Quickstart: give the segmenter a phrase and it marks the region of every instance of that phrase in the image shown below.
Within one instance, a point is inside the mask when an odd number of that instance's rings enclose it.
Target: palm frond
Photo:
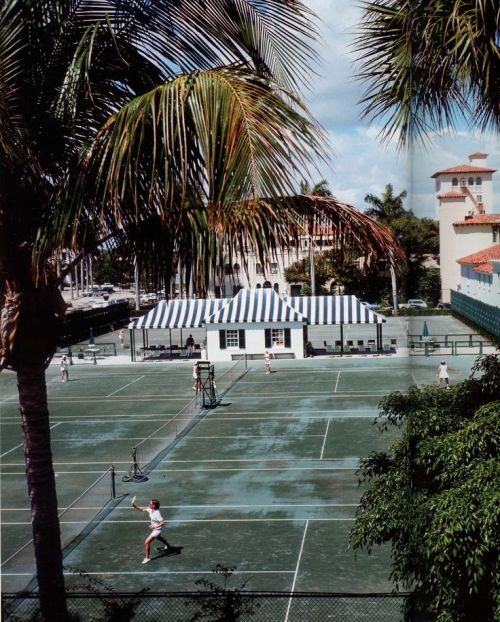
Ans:
[[[363,113],[371,119],[381,119],[383,123],[382,138],[386,140],[396,138],[401,147],[415,140],[426,141],[426,132],[456,126],[457,120],[467,118],[478,128],[493,127],[497,132],[500,127],[500,97],[499,93],[500,55],[498,36],[500,29],[500,10],[497,0],[454,0],[444,3],[439,0],[378,0],[363,3],[363,19],[355,44],[360,66],[358,78],[367,85],[362,101]]]

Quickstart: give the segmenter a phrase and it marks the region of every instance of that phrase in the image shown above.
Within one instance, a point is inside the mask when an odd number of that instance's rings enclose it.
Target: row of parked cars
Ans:
[[[420,299],[409,299],[406,303],[398,304],[398,309],[409,309],[428,308],[428,304],[424,300]],[[381,309],[380,304],[376,303],[372,303],[365,301],[360,302],[370,309],[375,311]],[[438,309],[444,309],[451,308],[451,304],[446,302],[440,302],[436,305]]]

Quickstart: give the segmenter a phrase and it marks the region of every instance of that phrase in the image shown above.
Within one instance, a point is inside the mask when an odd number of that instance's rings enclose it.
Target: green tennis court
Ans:
[[[273,361],[273,374],[265,376],[261,361],[249,362],[248,371],[223,398],[220,406],[207,412],[190,432],[179,439],[142,484],[123,480],[132,465],[131,450],[147,437],[164,445],[172,442],[171,425],[178,431],[192,418],[193,389],[190,364],[71,366],[69,383],[61,383],[55,366],[48,370],[49,410],[63,540],[83,530],[110,494],[108,476],[76,505],[75,500],[111,465],[115,466],[117,505],[66,553],[67,584],[81,580],[71,572],[78,569],[104,580],[118,590],[187,591],[196,589],[195,580],[209,576],[216,563],[234,566],[249,590],[364,592],[389,591],[389,551],[384,548],[356,558],[348,548],[348,536],[362,488],[358,486],[356,471],[359,458],[387,446],[396,436],[394,431],[381,434],[373,424],[380,398],[392,390],[404,391],[412,384],[433,382],[436,360],[410,361],[405,357]],[[14,374],[0,374],[1,401],[2,569],[3,588],[5,592],[23,589],[33,576],[30,541],[30,521]],[[149,531],[147,516],[129,507],[132,495],[144,506],[152,496],[158,498],[168,524],[164,534],[172,545],[183,547],[179,555],[165,556],[152,547],[153,561],[143,567],[143,542]],[[467,372],[473,359],[460,356],[452,365]],[[216,381],[229,366],[216,364]]]

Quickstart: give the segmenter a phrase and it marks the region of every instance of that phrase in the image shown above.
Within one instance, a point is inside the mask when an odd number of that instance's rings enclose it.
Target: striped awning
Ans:
[[[218,324],[239,323],[276,322],[304,322],[305,319],[302,314],[287,304],[273,289],[264,288],[260,289],[241,289],[236,296],[216,313],[206,319],[206,323]]]
[[[176,299],[168,302],[162,301],[150,311],[146,314],[130,323],[128,329],[181,328],[192,328],[201,327],[204,323],[206,318],[217,312],[222,306],[229,301],[226,299]]]
[[[369,324],[382,323],[386,321],[384,317],[374,312],[361,303],[354,295],[347,295],[345,296],[308,296],[286,297],[285,299],[288,304],[299,312],[307,319],[307,323],[311,325],[346,324]]]

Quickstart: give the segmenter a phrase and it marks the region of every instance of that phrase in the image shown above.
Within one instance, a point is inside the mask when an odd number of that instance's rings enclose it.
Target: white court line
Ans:
[[[331,419],[329,418],[327,422],[326,431],[325,429],[323,444],[321,450],[320,456],[320,460],[323,460],[323,457],[325,445],[328,433],[328,431]]]
[[[314,517],[304,518],[306,517],[274,518],[265,517],[259,518],[227,518],[205,519],[169,519],[168,524],[175,523],[181,524],[194,523],[237,523],[260,522],[302,522],[305,520],[311,522],[351,522],[356,520],[353,516],[352,518],[342,517],[337,518],[329,517],[322,518]],[[99,525],[110,524],[139,524],[144,525],[144,520],[105,520],[97,521]],[[88,525],[90,521],[60,521],[60,525]],[[19,525],[31,525],[31,521],[20,521],[16,522],[2,522],[3,526],[8,525],[12,526]],[[20,551],[17,551],[12,557],[16,555]],[[7,563],[8,559],[2,563]]]
[[[105,396],[105,398],[108,398],[123,390],[129,386],[142,379],[146,376],[143,375],[123,386],[111,393]]]
[[[301,545],[297,562],[294,575],[293,581],[291,589],[291,593],[294,592],[298,571],[303,550],[306,536],[309,522],[307,519],[306,522],[302,539]],[[289,600],[285,618],[284,622],[288,622],[289,615],[292,601],[292,597],[290,597]]]
[[[252,463],[269,462],[278,463],[282,462],[287,463],[292,462],[296,463],[305,462],[316,462],[324,464],[326,462],[340,462],[348,460],[360,460],[356,455],[348,458],[330,458],[323,460],[316,458],[270,458],[266,457],[260,458],[240,459],[236,458],[228,459],[207,459],[203,458],[197,459],[173,459],[165,458],[164,463],[175,464],[182,464],[229,463]],[[105,461],[64,462],[53,462],[53,466],[69,466],[99,465],[102,464],[109,465],[109,460]],[[15,467],[24,467],[24,463],[8,463],[1,466],[10,468]],[[114,464],[130,464],[129,460],[125,461],[113,461]],[[62,471],[56,471],[62,474]]]
[[[336,382],[334,390],[334,393],[337,393],[338,383],[339,383],[340,373],[341,373],[339,369]]]
[[[338,467],[334,466],[320,467],[302,467],[273,467],[251,468],[219,468],[197,469],[155,469],[155,473],[174,473],[178,472],[195,473],[224,472],[259,471],[321,471],[357,471],[360,467]],[[63,471],[57,470],[56,475],[95,474],[102,474],[102,470],[72,471]],[[2,477],[25,475],[25,472],[20,472],[2,473]],[[117,470],[115,474],[127,474],[128,470]],[[294,462],[293,457],[287,461]]]
[[[273,508],[315,508],[348,507],[358,507],[360,503],[353,503],[305,504],[282,503],[278,504],[208,504],[186,505],[166,505],[162,504],[162,509],[224,509]],[[0,511],[25,512],[29,512],[31,508],[7,508],[3,507]],[[102,506],[88,507],[78,507],[78,510],[87,511],[101,510]],[[115,508],[115,511],[120,510],[130,511],[132,508],[125,506]],[[58,507],[58,511],[65,511],[67,507]]]
[[[156,571],[121,571],[85,572],[85,575],[92,576],[98,576],[131,575],[135,576],[140,575],[152,576],[157,575],[200,575],[213,574],[213,568],[199,571]],[[293,574],[293,571],[285,570],[240,570],[242,571],[234,570],[231,574],[248,574],[252,575],[257,574]],[[10,573],[2,572],[2,575],[6,577],[13,577],[32,576],[34,573]],[[75,572],[63,572],[64,576],[75,576]]]
[[[23,447],[24,443],[20,443],[20,444],[14,447],[0,455],[0,458],[2,458],[12,452],[20,448],[21,447]],[[59,422],[49,427],[51,428],[48,428],[51,430],[58,426],[62,424],[62,422]]]

